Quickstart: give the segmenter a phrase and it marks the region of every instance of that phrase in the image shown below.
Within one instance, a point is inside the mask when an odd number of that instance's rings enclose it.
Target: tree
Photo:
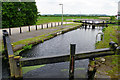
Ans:
[[[2,5],[2,26],[3,28],[14,27],[24,26],[25,24],[25,26],[28,25],[32,25],[36,23],[37,19],[37,8],[35,2],[3,2]]]

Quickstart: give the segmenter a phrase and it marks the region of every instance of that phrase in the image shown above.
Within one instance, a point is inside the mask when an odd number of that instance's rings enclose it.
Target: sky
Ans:
[[[63,4],[63,13],[66,14],[102,14],[113,15],[117,15],[118,9],[118,3],[120,0],[34,0],[36,1],[37,9],[38,7],[38,12],[40,12],[40,14],[61,14],[62,12],[62,6],[58,5],[60,4]]]

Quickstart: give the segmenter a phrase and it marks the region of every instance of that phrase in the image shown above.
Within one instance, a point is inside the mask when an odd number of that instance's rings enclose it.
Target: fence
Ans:
[[[48,64],[62,62],[70,61],[69,74],[69,78],[72,80],[74,77],[74,68],[75,60],[88,59],[92,61],[95,59],[93,58],[100,57],[110,55],[120,54],[120,47],[118,47],[118,45],[116,43],[112,42],[109,43],[110,47],[111,48],[98,49],[90,51],[86,51],[77,53],[75,55],[76,45],[77,44],[70,44],[70,55],[67,54],[54,56],[45,57],[29,58],[20,58],[20,56],[14,56],[11,44],[10,39],[8,35],[8,32],[5,30],[3,30],[3,36],[4,48],[6,52],[6,54],[5,54],[8,59],[10,70],[10,76],[13,77],[18,78],[22,78],[22,67],[29,66],[39,65],[44,64]]]
[[[19,29],[15,30],[20,32],[18,33],[23,33],[25,30],[29,32],[33,30],[43,29],[46,28],[52,27],[56,27],[61,25],[61,22],[55,22],[53,23],[54,22],[45,24],[30,26],[26,26],[27,28],[23,27],[19,27]],[[12,33],[13,30],[11,30],[16,28],[10,28],[8,29],[9,35],[12,35],[13,31]],[[68,24],[68,22],[64,22],[64,24]],[[33,28],[34,28],[35,29],[33,29]]]

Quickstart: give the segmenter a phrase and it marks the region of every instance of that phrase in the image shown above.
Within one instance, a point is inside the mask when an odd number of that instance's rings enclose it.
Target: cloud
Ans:
[[[43,14],[61,14],[61,6],[58,4],[63,3],[64,5],[64,13],[67,14],[81,14],[79,13],[86,14],[104,14],[115,15],[117,14],[118,2],[120,0],[36,0],[36,2],[39,12],[41,12]]]

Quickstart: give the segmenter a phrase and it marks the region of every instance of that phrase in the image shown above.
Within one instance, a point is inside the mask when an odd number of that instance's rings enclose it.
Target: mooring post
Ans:
[[[22,67],[20,61],[20,56],[15,56],[14,58],[15,62],[14,66],[15,74],[15,78],[22,78]]]
[[[36,31],[37,29],[37,24],[36,26]]]
[[[11,28],[9,28],[9,35],[11,35]]]
[[[28,26],[28,29],[30,33],[30,26]]]
[[[75,58],[75,54],[76,44],[70,44],[70,62],[69,75],[69,79],[72,80],[74,79],[74,68]]]
[[[20,28],[20,33],[22,33],[21,26]]]

